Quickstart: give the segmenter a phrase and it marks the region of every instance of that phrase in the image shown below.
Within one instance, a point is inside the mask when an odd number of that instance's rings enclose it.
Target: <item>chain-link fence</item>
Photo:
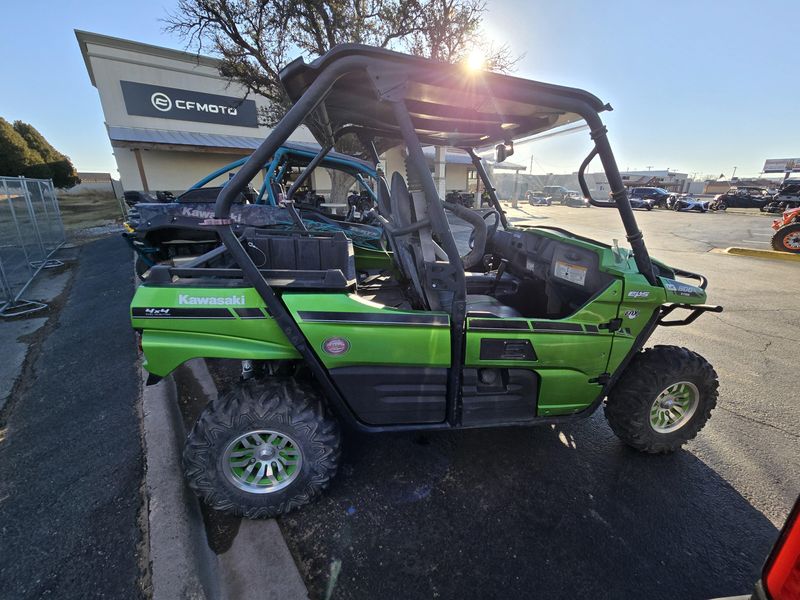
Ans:
[[[20,177],[0,177],[0,317],[16,316],[45,308],[45,304],[24,299],[23,295],[29,284],[41,269],[61,266],[61,262],[52,258],[53,253],[65,243],[65,234],[55,191],[51,180],[31,179]]]

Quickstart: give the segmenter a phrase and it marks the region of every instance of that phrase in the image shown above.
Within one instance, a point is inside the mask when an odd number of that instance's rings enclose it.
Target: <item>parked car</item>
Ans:
[[[773,199],[773,200],[778,202],[785,201],[796,201],[800,200],[800,179],[787,179],[779,186]]]
[[[715,201],[720,204],[724,204],[726,208],[761,208],[771,200],[767,193],[766,189],[753,186],[736,186],[730,188],[728,191],[715,197]]]
[[[526,198],[527,202],[531,205],[538,206],[547,206],[551,205],[552,201],[550,197],[545,196],[544,192],[536,191],[528,191],[526,194]]]
[[[662,188],[654,187],[634,187],[629,190],[629,196],[633,198],[633,197],[653,200],[653,206],[660,208],[667,208],[667,200],[670,195],[670,192]]]
[[[637,209],[644,209],[649,211],[653,209],[655,205],[655,201],[652,199],[637,197],[630,197],[629,200],[632,208]]]
[[[670,202],[670,209],[677,211],[686,212],[693,211],[705,213],[710,209],[711,201],[694,197],[693,194],[683,194],[673,197]]]
[[[630,204],[633,209],[643,209],[648,211],[652,210],[655,205],[653,199],[646,199],[638,197],[629,197],[628,199]],[[615,201],[609,192],[609,203],[615,203]]]
[[[567,198],[571,192],[566,188],[562,186],[545,186],[542,191],[544,196],[550,198],[551,202],[555,202],[564,203],[565,198]]]
[[[763,212],[774,213],[778,214],[800,207],[800,179],[788,179],[779,186],[775,194],[771,198],[771,200],[759,209]]]
[[[572,207],[589,207],[591,206],[587,199],[579,192],[571,190],[562,200],[562,204]]]

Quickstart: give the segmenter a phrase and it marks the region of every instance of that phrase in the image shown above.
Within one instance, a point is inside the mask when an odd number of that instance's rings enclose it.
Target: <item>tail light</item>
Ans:
[[[762,583],[768,600],[800,600],[800,498],[798,498],[765,565],[762,575]]]

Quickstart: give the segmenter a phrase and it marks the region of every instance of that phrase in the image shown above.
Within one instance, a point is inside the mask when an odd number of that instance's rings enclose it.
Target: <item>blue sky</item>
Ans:
[[[669,168],[689,173],[730,175],[735,165],[739,176],[757,175],[765,158],[800,157],[800,126],[797,111],[800,100],[800,80],[797,76],[796,1],[743,2],[739,1],[602,2],[577,0],[488,1],[487,33],[497,41],[507,41],[516,52],[525,54],[515,75],[587,89],[615,107],[604,118],[621,169]],[[4,83],[0,97],[0,117],[28,121],[42,131],[58,149],[70,156],[80,170],[116,171],[96,90],[90,84],[74,34],[75,28],[182,49],[182,41],[163,32],[161,20],[174,5],[172,1],[103,2],[92,0],[65,2],[31,0],[5,3],[4,22],[21,25],[5,28],[0,40]],[[519,147],[513,162],[529,165],[532,153],[534,172],[573,172],[590,146],[586,131]]]

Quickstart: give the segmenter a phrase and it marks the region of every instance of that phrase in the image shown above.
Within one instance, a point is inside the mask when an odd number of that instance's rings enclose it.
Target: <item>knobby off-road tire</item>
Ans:
[[[794,253],[800,253],[800,223],[790,223],[777,230],[771,239],[771,243],[774,250],[778,251]]]
[[[317,394],[309,385],[289,379],[269,379],[260,381],[249,381],[239,385],[210,404],[201,415],[188,438],[183,453],[184,469],[190,488],[213,509],[253,519],[268,518],[287,513],[312,501],[326,488],[336,472],[340,455],[340,434],[337,422],[328,415]]]
[[[655,346],[636,355],[609,395],[605,408],[605,415],[614,433],[627,444],[641,451],[651,453],[666,453],[673,452],[695,437],[705,424],[716,405],[718,394],[718,378],[713,368],[702,356],[685,348],[673,346]]]

